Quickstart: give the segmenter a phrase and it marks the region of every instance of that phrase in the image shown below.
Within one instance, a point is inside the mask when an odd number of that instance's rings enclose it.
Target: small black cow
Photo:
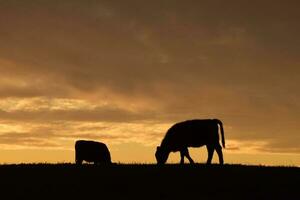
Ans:
[[[207,164],[211,164],[211,162],[213,155],[215,149],[217,153],[219,158],[220,165],[224,163],[223,159],[222,148],[219,142],[219,129],[218,125],[220,126],[222,142],[223,147],[225,148],[225,142],[223,126],[221,121],[217,119],[196,119],[177,123],[170,128],[167,132],[160,146],[158,146],[155,154],[156,158],[158,164],[164,164],[167,160],[170,152],[180,151],[181,159],[180,163],[183,164],[184,162],[184,156],[187,157],[190,163],[194,163],[188,152],[188,147],[198,147],[206,145],[208,154]]]
[[[75,144],[75,160],[76,164],[82,164],[83,161],[89,162],[93,162],[95,164],[99,164],[101,163],[106,164],[110,164],[111,162],[111,158],[110,153],[107,147],[104,143],[94,141],[78,140]]]

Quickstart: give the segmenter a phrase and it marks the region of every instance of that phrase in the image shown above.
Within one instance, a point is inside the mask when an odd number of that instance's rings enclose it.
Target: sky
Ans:
[[[41,162],[74,162],[74,142],[79,139],[97,140],[106,143],[110,150],[114,162],[138,162],[155,163],[154,153],[168,129],[175,123],[189,119],[217,118],[223,121],[227,147],[224,151],[225,162],[230,163],[262,164],[271,165],[300,165],[300,89],[300,36],[299,12],[300,2],[296,0],[279,1],[213,0],[187,0],[183,1],[169,0],[140,1],[65,0],[56,1],[38,0],[0,0],[0,163]],[[204,162],[207,157],[205,148],[194,148],[191,156],[198,162]],[[171,155],[170,162],[179,162],[179,153]]]

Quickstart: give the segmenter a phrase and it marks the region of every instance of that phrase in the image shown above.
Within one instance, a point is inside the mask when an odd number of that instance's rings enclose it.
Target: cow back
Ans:
[[[78,141],[76,141],[75,146],[76,155],[76,159],[84,160],[88,162],[111,162],[110,153],[107,147],[104,143],[92,141],[80,140]]]

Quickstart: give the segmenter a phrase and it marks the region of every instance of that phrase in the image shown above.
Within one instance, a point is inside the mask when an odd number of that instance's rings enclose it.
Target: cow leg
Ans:
[[[78,161],[76,158],[76,163],[77,165],[81,165],[83,161],[78,159]]]
[[[222,148],[220,144],[218,144],[215,149],[216,149],[217,154],[218,154],[220,166],[221,165],[224,163],[223,158]]]
[[[182,149],[180,152],[181,158],[180,164],[184,164],[184,156],[188,158],[189,162],[192,164],[194,164],[194,162],[192,158],[190,157],[189,153],[188,148],[184,148],[186,149]]]
[[[186,148],[185,155],[188,159],[191,164],[194,164],[194,162],[192,158],[191,158],[189,153],[188,148]]]
[[[184,164],[184,157],[185,153],[184,150],[181,150],[180,153],[181,159],[180,160],[180,164]]]
[[[212,158],[213,158],[214,148],[213,146],[207,145],[207,149],[208,155],[207,164],[211,164]]]

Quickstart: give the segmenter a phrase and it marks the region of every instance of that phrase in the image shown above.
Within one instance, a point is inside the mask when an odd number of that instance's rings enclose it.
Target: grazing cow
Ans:
[[[111,158],[110,153],[107,147],[104,143],[92,141],[78,140],[75,144],[75,158],[76,164],[82,164],[83,161],[90,162],[94,162],[94,164],[98,164],[102,163],[107,164],[111,163]]]
[[[170,152],[180,151],[181,158],[180,163],[183,164],[184,162],[184,156],[187,157],[190,163],[194,163],[188,152],[188,147],[198,147],[206,145],[208,154],[207,164],[211,164],[211,162],[213,155],[215,149],[217,153],[219,158],[219,163],[223,165],[223,159],[222,148],[219,142],[219,131],[218,125],[220,125],[222,144],[225,149],[225,142],[223,126],[221,121],[217,119],[196,119],[177,123],[170,128],[167,132],[160,146],[158,146],[155,154],[156,158],[158,164],[164,164],[167,160]]]

